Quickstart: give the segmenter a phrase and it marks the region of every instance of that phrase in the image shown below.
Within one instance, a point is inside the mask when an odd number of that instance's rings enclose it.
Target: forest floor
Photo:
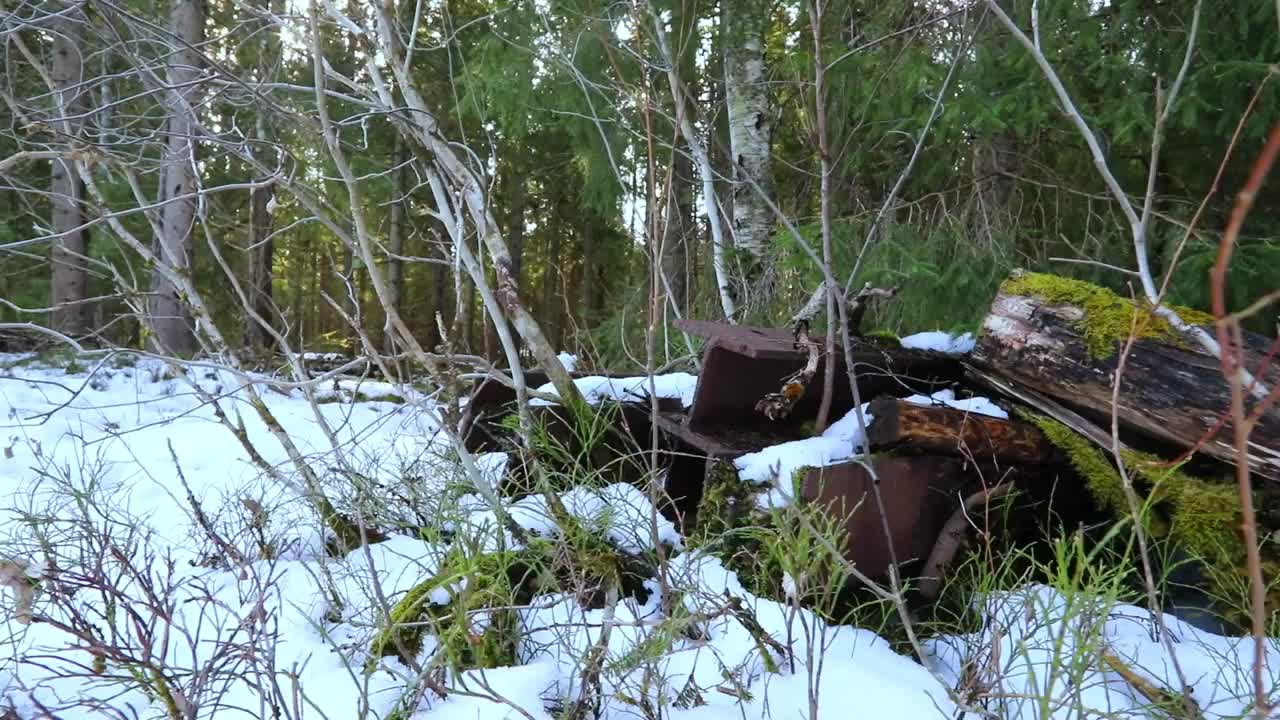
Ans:
[[[289,458],[251,408],[234,374],[195,367],[184,380],[146,359],[49,364],[31,356],[0,356],[0,556],[30,562],[32,576],[50,568],[113,580],[114,593],[95,586],[55,603],[38,593],[33,624],[20,623],[6,598],[0,617],[0,717],[191,717],[387,718],[552,718],[580,695],[584,664],[607,626],[607,650],[600,671],[600,717],[686,720],[831,717],[955,718],[963,706],[1003,718],[1164,717],[1150,688],[1180,688],[1173,662],[1145,610],[1071,584],[1031,585],[974,595],[982,626],[933,633],[922,641],[925,658],[913,657],[868,629],[829,625],[809,610],[751,594],[717,559],[689,549],[665,520],[651,533],[652,510],[644,494],[624,485],[568,491],[565,506],[620,548],[651,550],[654,537],[668,547],[667,583],[678,590],[678,612],[703,619],[700,634],[672,634],[653,579],[647,599],[623,598],[615,608],[583,609],[573,596],[551,593],[517,608],[520,632],[513,665],[424,678],[396,657],[369,658],[369,646],[390,606],[462,547],[485,549],[498,543],[494,514],[466,487],[453,450],[423,408],[431,400],[379,382],[328,384],[314,407],[298,390],[263,392],[265,403],[314,468],[329,469],[324,480],[339,507],[351,507],[355,487],[385,491],[377,525],[407,530],[338,558],[326,552],[324,532],[298,492]],[[1250,641],[1212,635],[1165,616],[1176,660],[1206,718],[1245,713],[1252,695]],[[241,414],[248,437],[281,476],[268,478],[192,390],[191,382],[219,398],[224,409]],[[524,500],[510,510],[517,523],[537,534],[556,532],[539,503]],[[787,656],[757,638],[726,606],[726,594],[736,597]],[[495,453],[478,458],[486,473],[500,475],[507,458]],[[91,654],[84,639],[93,632],[111,651]],[[1280,674],[1280,646],[1272,645],[1268,673]],[[416,659],[423,662],[437,649],[428,637]],[[1118,670],[1106,658],[1117,658],[1147,685]],[[67,627],[76,618],[98,619],[91,629]]]

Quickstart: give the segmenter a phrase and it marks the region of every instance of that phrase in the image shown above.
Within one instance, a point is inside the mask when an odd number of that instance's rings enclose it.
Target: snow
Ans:
[[[1002,419],[1008,419],[1008,413],[987,398],[978,396],[964,399],[956,399],[954,391],[945,389],[928,396],[916,394],[904,399],[908,403],[924,406],[944,406],[971,413],[985,415]]]
[[[591,376],[575,379],[575,384],[588,403],[595,405],[607,400],[638,402],[646,400],[649,396],[651,379],[656,397],[680,400],[683,407],[691,407],[698,377],[688,373],[679,372],[663,375],[622,378],[609,378],[601,376]],[[559,396],[551,382],[537,388],[537,392]],[[552,405],[552,401],[536,398],[530,401],[530,405]]]
[[[976,344],[976,340],[971,333],[955,335],[941,331],[927,331],[903,337],[900,341],[903,348],[935,351],[950,354],[967,354],[971,352]]]
[[[1066,720],[1107,715],[1114,717],[1148,717],[1150,703],[1120,676],[1093,657],[1093,646],[1102,647],[1159,688],[1180,688],[1177,670],[1146,609],[1121,603],[1109,606],[1099,597],[1063,591],[1043,585],[1031,585],[1016,591],[995,593],[979,600],[987,619],[984,630],[973,635],[937,638],[924,642],[930,664],[948,683],[958,683],[962,674],[981,667],[979,682],[998,682],[1003,697],[993,708],[1001,718],[1016,720],[1042,718],[1044,705],[1052,708],[1051,718]],[[1174,648],[1174,658],[1193,689],[1192,694],[1206,718],[1242,717],[1251,710],[1253,641],[1249,638],[1227,638],[1202,631],[1165,613],[1160,617]],[[1268,689],[1276,686],[1276,669],[1280,662],[1280,646],[1274,638],[1267,642]],[[1082,647],[1080,638],[1091,640]]]
[[[601,719],[644,718],[639,701],[669,720],[807,717],[812,696],[820,717],[888,717],[919,720],[958,716],[950,690],[974,687],[973,672],[990,694],[984,706],[1002,718],[1138,717],[1145,701],[1094,657],[1071,664],[1075,637],[1100,638],[1110,650],[1163,687],[1176,686],[1166,649],[1151,637],[1147,611],[1040,585],[974,599],[986,619],[973,634],[927,638],[925,665],[903,654],[870,630],[829,624],[807,610],[754,595],[719,560],[687,547],[674,526],[655,512],[645,491],[626,483],[573,488],[560,495],[571,516],[633,554],[652,550],[656,539],[670,560],[665,578],[678,614],[668,617],[656,577],[638,597],[623,597],[613,608],[584,608],[574,596],[545,593],[518,610],[522,630],[515,666],[442,676],[449,695],[406,695],[418,673],[396,658],[384,658],[366,673],[367,649],[389,606],[438,569],[451,551],[495,548],[499,536],[493,512],[468,485],[434,419],[431,400],[400,386],[373,389],[404,398],[404,403],[368,401],[370,384],[338,386],[342,401],[312,405],[299,389],[260,395],[342,509],[349,508],[357,486],[389,493],[377,520],[413,528],[425,522],[439,531],[397,533],[338,558],[325,555],[324,532],[308,509],[288,455],[257,416],[233,373],[194,368],[187,378],[215,396],[281,477],[266,477],[186,382],[152,361],[65,370],[6,354],[0,360],[0,553],[45,565],[28,521],[49,517],[43,527],[69,544],[53,546],[63,572],[119,566],[114,557],[77,556],[72,524],[86,498],[110,513],[94,522],[114,529],[120,558],[153,561],[151,574],[123,581],[111,615],[95,592],[81,591],[65,602],[96,615],[98,632],[117,632],[121,649],[140,654],[139,626],[154,631],[149,658],[169,669],[177,703],[198,702],[200,718],[271,717],[274,691],[286,699],[298,718],[385,717],[411,696],[417,704],[402,716],[416,720],[552,718],[580,695],[584,657],[609,632],[601,679]],[[12,707],[18,718],[164,717],[164,708],[112,657],[103,676],[86,672],[92,660],[78,642],[51,623],[18,624],[6,594],[0,600],[0,713]],[[1208,719],[1239,714],[1248,708],[1251,645],[1243,639],[1214,636],[1165,616],[1181,664]],[[738,461],[743,477],[767,484],[801,466],[847,461],[865,444],[852,412],[815,438],[766,449]],[[227,555],[210,545],[187,501],[178,469],[211,522],[230,538],[244,562],[210,563]],[[530,495],[506,508],[520,526],[540,536],[557,535],[542,498]],[[725,606],[728,591],[771,637],[791,649],[791,659],[763,646]],[[663,398],[692,396],[692,376],[655,378]],[[624,397],[648,385],[644,377],[596,387],[595,397]],[[475,458],[489,482],[501,480],[509,458],[493,452]],[[154,617],[141,598],[148,583],[167,595],[168,619]],[[942,392],[920,399],[987,413],[999,409]],[[462,577],[432,591],[429,601],[446,604],[467,586]],[[38,596],[36,615],[62,619],[68,610]],[[257,521],[275,551],[266,554],[250,530]],[[1280,670],[1280,651],[1271,644],[1270,676]],[[801,579],[787,575],[788,594],[798,593]],[[436,646],[428,637],[418,659],[424,662]]]
[[[760,501],[766,507],[780,507],[787,504],[791,479],[796,471],[804,467],[821,467],[835,464],[848,460],[861,450],[865,443],[855,410],[850,410],[845,416],[830,425],[820,436],[778,444],[740,457],[734,462],[741,478],[747,481],[774,486]],[[870,403],[864,403],[861,407],[865,425],[869,426],[874,418],[866,411]]]
[[[579,357],[576,355],[564,352],[562,352],[557,355],[558,359],[564,367],[566,371],[571,373],[574,372],[579,362]]]
[[[674,524],[655,511],[648,497],[635,486],[622,483],[613,483],[597,490],[582,486],[577,487],[561,495],[560,499],[571,516],[582,522],[587,529],[596,531],[620,549],[636,554],[654,548],[652,528],[656,528],[657,542],[679,549],[683,544]],[[513,518],[522,528],[544,536],[554,536],[558,531],[544,499],[541,495],[532,495],[515,503],[509,510]]]

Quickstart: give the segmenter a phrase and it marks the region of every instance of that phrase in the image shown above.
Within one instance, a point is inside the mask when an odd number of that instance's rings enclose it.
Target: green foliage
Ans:
[[[1106,194],[1090,155],[1030,56],[989,18],[980,26],[974,13],[935,24],[918,7],[844,0],[829,4],[819,43],[825,56],[835,275],[844,281],[862,256],[855,284],[901,285],[899,297],[874,307],[865,325],[897,332],[975,329],[996,289],[1013,267],[1059,271],[1049,258],[1067,256],[1132,266],[1128,224]],[[479,0],[400,9],[402,28],[418,28],[410,78],[439,121],[441,135],[466,147],[498,224],[521,258],[520,297],[559,348],[590,355],[599,368],[634,368],[645,355],[650,254],[667,192],[698,199],[701,182],[687,167],[667,187],[675,156],[688,148],[673,126],[674,109],[650,28],[619,5],[593,0],[533,4]],[[281,166],[341,223],[361,209],[378,244],[389,236],[393,208],[404,209],[405,254],[425,261],[448,258],[447,235],[432,215],[434,200],[392,117],[334,94],[328,105],[361,188],[353,200],[311,124],[310,59],[281,46],[266,26],[219,6],[209,8],[210,51],[226,72],[255,82],[264,71],[292,89],[258,88],[263,101],[212,92],[200,118],[221,140],[201,145],[201,186],[231,189],[208,193],[195,241],[193,277],[221,333],[237,343],[244,320],[239,299],[214,251],[239,279],[246,274],[251,202],[241,185],[258,172],[231,148],[249,148]],[[1268,2],[1247,0],[1205,12],[1184,85],[1167,123],[1149,235],[1156,270],[1171,271],[1170,300],[1197,308],[1209,305],[1206,273],[1215,260],[1217,236],[1280,99],[1272,90],[1262,92],[1192,236],[1180,251],[1185,227],[1210,189],[1236,126],[1280,49]],[[1099,139],[1121,186],[1135,197],[1145,188],[1157,82],[1166,90],[1181,68],[1193,0],[1117,2],[1059,2],[1039,8],[1044,50]],[[329,302],[357,312],[378,346],[385,320],[363,262],[291,192],[279,187],[274,214],[274,301],[295,347],[356,349],[353,334]],[[763,31],[773,113],[773,200],[812,248],[821,247],[813,86],[815,56],[806,4],[774,3]],[[717,4],[660,1],[699,135],[709,150],[722,206],[729,191],[722,57],[737,39]],[[457,350],[498,356],[474,291],[461,297],[473,321],[453,329],[459,308],[450,271],[432,262],[404,262],[400,311],[424,346],[437,344],[439,312]],[[97,138],[119,160],[94,168],[103,199],[90,212],[118,211],[115,219],[144,242],[154,241],[153,214],[140,211],[140,198],[156,197],[163,146],[151,141],[113,143]],[[1280,283],[1280,223],[1273,195],[1262,194],[1237,247],[1227,292],[1229,309],[1240,309]],[[164,111],[125,57],[106,51],[92,34],[84,42],[98,65],[91,97],[117,97],[116,118],[137,118],[126,139],[163,128]],[[0,247],[43,235],[49,224],[47,161],[9,167],[0,195]],[[782,325],[821,279],[812,259],[779,222],[773,249],[778,293],[772,307],[752,308],[751,321]],[[50,296],[48,245],[33,244],[0,256],[0,296],[22,307],[43,307]],[[98,222],[88,249],[96,268],[111,264],[136,294],[95,307],[103,321],[129,313],[149,287],[149,268]],[[685,317],[719,317],[706,222],[698,208],[685,217],[689,295]],[[326,25],[320,39],[329,65],[364,87],[364,49],[340,25]],[[51,103],[39,73],[18,59],[6,87],[33,109]],[[0,157],[58,141],[42,128],[21,124],[0,135]],[[659,365],[691,352],[666,312],[656,338]],[[917,155],[915,146],[958,50],[972,40]],[[116,320],[104,339],[128,347],[146,340],[132,321]],[[874,234],[868,230],[913,153],[916,165]],[[87,294],[108,295],[119,290],[110,272],[94,272]],[[1248,321],[1257,333],[1274,331],[1270,310]],[[1114,327],[1095,333],[1093,350],[1103,354]],[[91,12],[92,29],[109,38],[108,18]],[[411,158],[402,188],[390,168]],[[1098,280],[1097,270],[1069,266],[1080,280]],[[1031,8],[1020,0],[1009,11],[1022,23]],[[0,306],[5,321],[30,319]],[[245,33],[220,32],[233,23],[247,23]],[[256,136],[281,143],[278,154]]]
[[[386,622],[370,643],[370,670],[381,657],[396,655],[409,662],[422,650],[424,637],[429,634],[435,638],[443,656],[454,669],[490,668],[515,664],[515,648],[519,637],[518,616],[512,605],[525,603],[539,587],[544,552],[541,546],[526,550],[480,553],[454,552],[442,562],[440,572],[412,587],[390,610]],[[443,603],[436,602],[441,593],[448,600]]]

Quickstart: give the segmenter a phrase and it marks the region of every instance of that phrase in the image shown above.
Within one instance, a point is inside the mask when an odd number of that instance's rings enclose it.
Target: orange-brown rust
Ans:
[[[947,407],[924,407],[886,396],[874,400],[867,411],[875,420],[868,430],[870,446],[873,451],[907,448],[914,452],[957,455],[982,460],[994,459],[1003,463],[1044,463],[1061,461],[1060,453],[1039,429],[1031,425],[967,412]]]

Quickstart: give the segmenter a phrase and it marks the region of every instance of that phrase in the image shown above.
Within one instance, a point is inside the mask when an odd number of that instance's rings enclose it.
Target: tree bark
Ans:
[[[650,14],[653,21],[655,35],[664,61],[667,65],[668,84],[674,101],[677,124],[700,175],[703,206],[707,217],[712,249],[713,267],[717,285],[717,292],[726,321],[733,323],[737,321],[737,307],[727,265],[727,250],[721,222],[715,186],[715,176],[706,147],[700,138],[690,117],[684,83],[680,76],[674,55],[668,42],[665,29],[655,10],[650,4]]]
[[[917,405],[889,396],[882,396],[871,402],[867,412],[876,420],[868,429],[868,445],[871,451],[898,450],[929,454],[953,454],[980,460],[995,459],[1002,463],[1047,463],[1061,460],[1057,450],[1036,426],[963,411],[947,407],[929,407]]]
[[[526,232],[525,217],[525,207],[527,200],[527,179],[523,171],[513,169],[509,179],[509,187],[507,227],[508,246],[511,258],[511,270],[516,289],[520,289],[523,272],[524,249]]]
[[[348,317],[357,318],[360,305],[359,299],[360,295],[356,275],[354,250],[351,246],[344,243],[342,253],[338,302]],[[339,327],[347,345],[354,351],[359,352],[358,330],[345,321],[339,320]]]
[[[275,188],[274,184],[253,188],[250,197],[250,222],[247,251],[249,276],[246,291],[254,313],[262,320],[274,325],[279,321],[274,298],[274,248],[272,212],[272,201],[275,196]],[[263,38],[257,68],[257,78],[260,83],[270,82],[281,55],[279,28],[262,22],[258,28]],[[268,350],[272,344],[271,333],[247,312],[243,319],[244,324],[243,343],[254,354]],[[272,147],[273,135],[265,109],[259,109],[256,121],[257,146],[263,148]],[[271,12],[278,16],[284,13],[284,0],[271,0]]]
[[[311,274],[307,267],[307,258],[312,256],[309,251],[311,243],[310,239],[304,236],[295,246],[300,252],[296,254],[291,252],[290,263],[293,268],[291,280],[292,297],[290,302],[292,330],[295,345],[302,346],[306,337],[304,324],[307,314],[304,301],[304,287],[308,278]]]
[[[560,260],[563,233],[565,225],[553,205],[550,211],[554,214],[549,226],[550,234],[543,290],[544,319],[547,337],[555,348],[561,348],[562,328],[564,323],[561,314],[561,296],[560,287],[561,283]]]
[[[459,255],[455,253],[454,273],[455,309],[453,324],[453,341],[460,352],[470,352],[472,343],[472,318],[474,287],[472,280],[463,266]],[[461,242],[470,242],[464,236]]]
[[[591,327],[591,319],[595,317],[596,307],[594,303],[598,270],[599,240],[603,230],[603,222],[592,212],[585,219],[582,234],[582,257],[579,281],[577,288],[577,321],[580,328]]]
[[[412,110],[412,128],[403,128],[438,164],[444,176],[461,197],[493,264],[497,280],[496,293],[512,325],[528,347],[559,393],[563,403],[577,410],[585,405],[585,401],[538,322],[529,312],[520,294],[513,271],[510,251],[498,228],[484,191],[484,185],[470,167],[464,163],[450,143],[440,132],[438,122],[408,73],[402,45],[395,31],[394,4],[381,5],[376,11],[379,37],[398,81],[405,104]]]
[[[200,58],[196,49],[204,39],[204,15],[203,0],[174,0],[171,15],[171,30],[176,39],[169,62],[167,77],[170,87],[167,100],[169,108],[166,132],[166,159],[160,187],[162,236],[159,240],[159,259],[179,273],[190,274],[193,269],[193,236],[196,217],[195,134],[194,110]],[[176,287],[158,271],[154,271],[149,315],[154,335],[153,342],[161,351],[181,355],[192,355],[198,347],[189,308]]]
[[[526,179],[523,171],[510,166],[507,171],[504,186],[506,190],[507,209],[505,230],[512,263],[512,271],[517,290],[521,284],[523,265],[523,254],[526,230],[525,223],[525,207],[527,194]],[[495,361],[501,354],[496,322],[491,317],[486,324],[486,356]]]
[[[442,322],[452,322],[448,311],[447,273],[445,263],[432,263],[430,272],[431,282],[431,290],[427,332],[425,336],[428,338],[428,349],[433,350],[441,343],[440,325],[435,317],[438,313]],[[432,231],[432,256],[442,260],[447,257],[444,241],[437,232]]]
[[[688,268],[688,239],[696,236],[696,226],[693,219],[691,178],[692,170],[691,163],[685,154],[676,151],[673,158],[671,181],[666,194],[666,210],[662,241],[661,268],[672,303],[680,312],[682,317],[688,316],[689,277]]]
[[[725,91],[733,180],[733,239],[735,246],[746,255],[740,259],[747,264],[739,304],[761,308],[768,303],[769,238],[776,223],[772,211],[761,195],[772,196],[771,147],[773,125],[767,81],[764,52],[764,36],[769,23],[771,3],[760,0],[743,0],[739,2],[722,2],[721,22],[724,40]]]
[[[248,238],[249,281],[245,290],[257,316],[268,321],[274,320],[273,283],[274,241],[272,237],[272,221],[269,207],[274,194],[274,186],[255,187],[251,192],[250,203],[250,222]],[[247,312],[244,318],[244,343],[253,353],[265,351],[271,343],[270,334],[255,320]]]
[[[65,158],[53,160],[51,182],[51,226],[58,238],[52,249],[51,305],[53,309],[50,321],[51,327],[73,337],[86,335],[91,329],[91,308],[84,302],[87,296],[87,268],[84,259],[88,245],[89,231],[81,227],[86,222],[84,185],[74,165],[76,160]],[[79,8],[71,8],[64,13],[52,24],[53,42],[52,78],[55,88],[60,129],[68,139],[78,138],[82,123],[78,117],[84,106],[84,95],[78,84],[85,82],[80,44],[84,15]]]
[[[408,154],[403,145],[403,140],[398,136],[394,140],[393,161],[399,166],[395,174],[394,197],[390,210],[388,233],[388,243],[389,255],[386,276],[391,303],[397,312],[402,312],[402,299],[404,295],[404,281],[403,262],[398,258],[403,255],[406,230],[406,206],[408,202],[409,180]],[[394,332],[389,319],[384,324],[384,346],[388,353],[394,353]]]
[[[1093,321],[1080,306],[1048,302],[1038,297],[1001,292],[995,299],[971,359],[992,374],[1041,393],[1102,422],[1112,415],[1112,379],[1118,363],[1119,350],[1104,358],[1091,351],[1084,330]],[[1200,349],[1192,340],[1180,341],[1159,336],[1138,338],[1128,357],[1115,410],[1122,430],[1186,450],[1196,446],[1201,454],[1235,465],[1236,453],[1232,443],[1233,427],[1229,415],[1230,392],[1217,358]],[[1251,436],[1248,464],[1252,472],[1280,481],[1280,410],[1273,408],[1258,417]],[[1270,343],[1256,335],[1246,337],[1245,361],[1248,368],[1261,368]],[[1280,381],[1280,368],[1274,362],[1260,379],[1272,388]]]

